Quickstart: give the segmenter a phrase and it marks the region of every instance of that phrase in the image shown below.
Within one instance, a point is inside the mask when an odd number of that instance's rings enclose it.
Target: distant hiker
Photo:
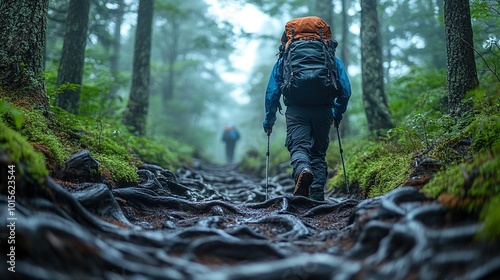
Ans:
[[[235,145],[238,140],[239,140],[240,136],[239,132],[236,128],[234,124],[235,123],[228,123],[225,128],[222,137],[222,141],[225,142],[226,154],[226,160],[228,164],[232,164],[234,159],[234,155]]]
[[[329,145],[329,132],[332,124],[337,128],[342,119],[342,115],[346,110],[351,93],[350,83],[342,62],[339,58],[335,57],[336,41],[332,39],[330,27],[325,21],[318,17],[311,16],[293,19],[287,23],[281,41],[279,57],[273,68],[267,87],[265,99],[265,118],[263,124],[264,131],[269,135],[276,120],[277,109],[281,111],[280,98],[283,94],[283,101],[286,107],[286,119],[287,133],[285,145],[290,153],[290,162],[293,168],[293,177],[295,181],[294,195],[299,195],[320,201],[324,201],[324,187],[326,183],[327,175],[326,151]]]

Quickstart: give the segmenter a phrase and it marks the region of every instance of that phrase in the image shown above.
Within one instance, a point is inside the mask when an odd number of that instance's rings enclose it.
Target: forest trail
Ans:
[[[292,197],[293,182],[288,173],[270,177],[269,199],[265,200],[265,180],[242,174],[229,167],[201,164],[195,167],[185,167],[175,172],[153,165],[144,165],[137,171],[142,181],[136,186],[110,187],[102,183],[89,182],[79,183],[49,179],[43,196],[33,194],[33,183],[26,179],[16,197],[15,260],[15,273],[2,268],[0,279],[198,279],[202,280],[285,279],[495,279],[500,275],[500,248],[473,239],[482,226],[475,221],[461,220],[457,214],[449,212],[436,202],[427,199],[412,187],[401,187],[384,196],[363,200],[353,195],[330,194],[325,202],[318,202],[302,197]],[[0,218],[7,222],[8,198],[2,194],[0,198]],[[3,244],[9,234],[7,226],[0,230]]]

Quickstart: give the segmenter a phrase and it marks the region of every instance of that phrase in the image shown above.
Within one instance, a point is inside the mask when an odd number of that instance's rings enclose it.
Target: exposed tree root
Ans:
[[[287,176],[281,175],[271,178],[270,199],[265,200],[265,187],[261,178],[248,177],[229,169],[210,167],[186,168],[175,174],[158,166],[145,165],[138,171],[141,182],[135,186],[111,189],[106,184],[77,181],[72,188],[65,188],[49,178],[45,186],[36,185],[28,178],[20,178],[15,201],[15,274],[5,269],[0,270],[0,279],[228,279],[234,280],[253,279],[491,279],[500,275],[500,246],[475,240],[476,233],[481,230],[481,224],[473,221],[459,222],[450,220],[447,210],[435,201],[426,198],[413,187],[399,188],[381,197],[364,200],[350,196],[327,197],[325,203],[290,195],[293,185]],[[7,195],[0,194],[0,219],[7,222],[9,217]],[[2,226],[0,230],[1,242],[5,244],[11,233],[8,227]],[[81,180],[84,173],[72,172]]]

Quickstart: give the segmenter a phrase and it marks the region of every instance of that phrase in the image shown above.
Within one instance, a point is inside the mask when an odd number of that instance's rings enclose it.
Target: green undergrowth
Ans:
[[[7,135],[10,140],[2,145],[3,149],[21,151],[15,143],[22,142],[24,146],[31,146],[26,151],[33,150],[35,154],[45,159],[46,170],[52,175],[58,174],[58,170],[64,169],[64,163],[72,154],[86,148],[96,160],[100,162],[99,170],[103,176],[115,183],[138,183],[138,176],[136,172],[139,165],[146,163],[158,165],[164,168],[171,169],[190,162],[192,150],[190,147],[175,140],[166,138],[160,139],[150,139],[146,137],[142,137],[129,133],[127,129],[116,121],[99,117],[95,118],[90,117],[73,115],[57,107],[53,107],[50,112],[34,109],[29,110],[19,107],[9,106],[11,112],[4,113],[0,112],[3,120],[1,129],[7,131],[1,135]],[[15,154],[13,159],[23,158],[23,156]],[[12,117],[14,111],[18,117]],[[29,160],[29,165],[36,162]],[[5,140],[7,136],[1,137]]]
[[[186,164],[191,165],[193,160],[192,155],[194,151],[193,147],[185,144],[175,139],[166,137],[155,137],[151,139],[143,137],[139,137],[129,134],[125,137],[121,137],[118,142],[129,146],[139,158],[141,158],[144,162],[157,165],[167,169],[174,170],[182,164]]]
[[[349,185],[358,186],[362,189],[362,193],[367,197],[372,197],[382,195],[389,191],[401,186],[407,181],[411,159],[411,153],[397,149],[379,140],[372,140],[365,138],[359,137],[357,138],[347,138],[342,141],[346,172]],[[331,143],[327,155],[327,161],[329,166],[335,171],[333,178],[327,182],[328,189],[345,186],[345,178],[338,144]]]
[[[439,200],[446,206],[466,211],[474,215],[478,215],[485,223],[484,231],[481,236],[500,239],[500,216],[498,212],[499,201],[500,189],[500,105],[498,101],[498,88],[491,88],[487,90],[483,89],[474,90],[470,94],[475,108],[479,108],[475,114],[459,133],[459,139],[471,139],[470,152],[468,156],[449,164],[440,172],[423,188],[423,192],[430,196]]]
[[[421,85],[426,79],[419,79],[416,73],[418,84],[406,79],[394,82],[397,86],[392,90],[404,97],[397,97],[395,102],[391,102],[391,110],[399,113],[395,115],[397,126],[388,132],[387,136],[376,139],[366,138],[343,138],[343,144],[346,169],[350,186],[358,186],[366,197],[381,195],[407,182],[412,173],[413,164],[417,159],[430,158],[442,164],[439,170],[428,173],[430,179],[421,186],[421,191],[430,198],[436,199],[449,208],[459,211],[465,211],[472,216],[480,218],[486,224],[480,237],[500,239],[500,217],[498,210],[500,206],[500,179],[499,175],[500,165],[499,159],[500,145],[500,118],[499,85],[498,81],[490,81],[489,86],[470,91],[467,97],[474,107],[470,116],[455,120],[446,114],[443,102],[446,98],[446,92],[440,84]],[[338,145],[331,145],[327,157],[330,167],[335,170],[334,175],[328,182],[328,188],[339,188],[345,186],[344,178]],[[405,104],[414,104],[411,109],[407,108]]]
[[[43,155],[35,151],[33,147],[25,139],[22,135],[7,125],[4,120],[0,119],[0,156],[7,155],[8,159],[2,159],[2,162],[8,165],[14,165],[15,174],[14,176],[16,179],[29,174],[30,177],[37,182],[41,184],[43,183],[48,173]],[[0,111],[3,115],[6,111]],[[8,174],[6,170],[3,174]],[[1,183],[6,183],[3,179]]]
[[[49,115],[41,109],[25,110],[27,109],[21,109],[24,120],[22,127],[18,131],[31,143],[43,151],[50,161],[56,164],[61,164],[69,157],[71,153],[75,151],[75,147],[72,144],[66,131],[62,130],[65,127],[60,125],[63,123],[59,120],[55,120],[55,123],[52,123],[49,118],[53,119],[53,115]]]
[[[442,172],[437,173],[435,177],[422,189],[424,193],[434,198],[438,198],[445,204],[450,206],[457,207],[472,213],[477,213],[481,211],[484,203],[494,196],[500,193],[500,162],[498,158],[500,150],[500,145],[496,145],[491,152],[482,152],[475,154],[473,158],[464,162],[451,165],[444,168]]]
[[[443,134],[450,125],[450,120],[442,113],[445,94],[445,72],[440,70],[424,69],[415,68],[407,75],[393,81],[388,87],[388,94],[391,98],[390,107],[396,127],[388,131],[387,135],[376,138],[371,136],[348,137],[342,140],[347,177],[350,185],[359,187],[361,194],[367,197],[372,197],[382,195],[396,188],[404,185],[408,180],[411,173],[411,167],[416,155],[425,151],[424,156]],[[328,183],[329,189],[343,187],[345,183],[338,145],[330,145],[327,160],[335,172],[333,177]]]
[[[488,200],[488,201],[483,208],[480,218],[484,221],[484,227],[483,231],[479,235],[480,238],[494,238],[499,239],[500,235],[500,211],[497,210],[500,208],[500,194],[497,193],[495,196]]]

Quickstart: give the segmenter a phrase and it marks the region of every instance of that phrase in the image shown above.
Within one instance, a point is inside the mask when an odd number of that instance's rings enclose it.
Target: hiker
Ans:
[[[264,131],[269,135],[275,123],[277,109],[281,111],[280,98],[283,94],[283,102],[286,107],[285,115],[287,136],[285,144],[290,154],[290,163],[293,168],[292,176],[295,180],[294,196],[300,195],[319,201],[324,201],[324,188],[327,178],[327,164],[325,158],[329,143],[329,132],[332,124],[338,127],[346,110],[351,93],[350,83],[345,69],[341,60],[335,56],[336,41],[332,39],[329,25],[320,18],[312,16],[291,20],[285,26],[285,30],[281,39],[280,55],[272,70],[266,90],[265,101],[265,116],[263,124]],[[316,69],[326,67],[323,74]],[[330,76],[335,76],[334,81],[328,80]],[[321,61],[317,57],[323,57]],[[300,61],[296,63],[295,58]],[[329,51],[324,52],[325,48]]]
[[[235,127],[234,123],[229,123],[225,126],[224,131],[222,137],[222,141],[225,142],[226,160],[228,164],[233,164],[235,146],[240,137],[239,131]]]

